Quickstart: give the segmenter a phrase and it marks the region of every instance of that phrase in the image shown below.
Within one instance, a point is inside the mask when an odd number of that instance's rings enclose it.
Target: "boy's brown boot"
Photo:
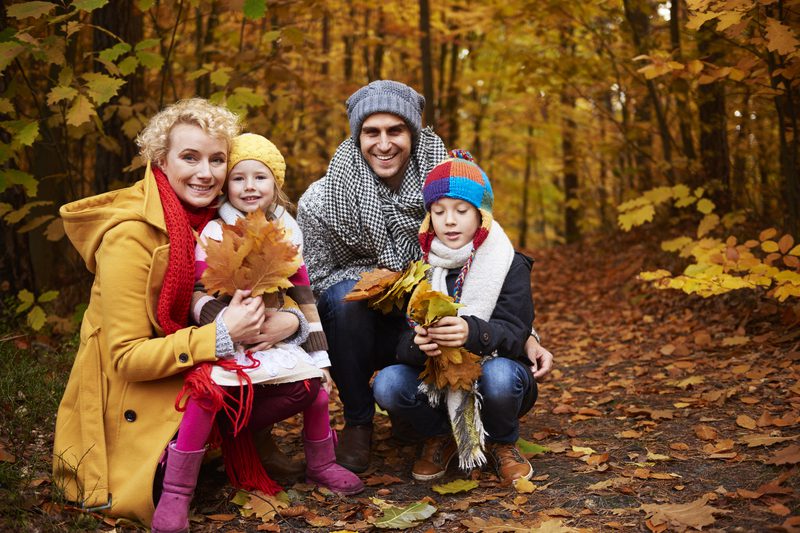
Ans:
[[[490,443],[488,447],[489,455],[491,458],[500,481],[504,484],[510,484],[517,479],[530,479],[533,474],[533,469],[529,461],[522,456],[514,443]]]
[[[272,425],[255,434],[255,444],[263,466],[269,475],[276,478],[285,479],[296,479],[301,477],[305,472],[305,465],[300,461],[292,459],[283,452],[275,442],[271,433]]]
[[[444,475],[451,461],[456,456],[457,448],[452,435],[447,435],[431,437],[425,440],[420,458],[414,464],[412,470],[412,475],[415,479],[425,481],[438,479]]]

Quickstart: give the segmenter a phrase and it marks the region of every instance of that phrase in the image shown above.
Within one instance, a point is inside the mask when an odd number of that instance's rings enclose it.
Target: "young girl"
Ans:
[[[227,473],[233,486],[273,493],[280,489],[265,473],[256,453],[249,428],[254,427],[253,419],[263,418],[267,413],[248,409],[237,402],[239,388],[246,384],[245,373],[252,384],[252,394],[255,399],[265,391],[289,384],[303,383],[306,389],[318,387],[319,391],[311,404],[303,410],[307,481],[317,483],[341,494],[350,495],[363,491],[363,484],[358,477],[335,463],[334,434],[330,427],[328,407],[331,384],[327,346],[309,285],[306,268],[304,264],[290,279],[295,286],[287,291],[283,308],[268,312],[253,352],[241,345],[229,347],[230,357],[221,364],[209,365],[187,377],[185,414],[181,424],[176,449],[201,449],[210,435],[215,417],[219,427]],[[281,220],[291,233],[293,242],[300,246],[303,239],[296,221],[285,211],[286,199],[281,190],[285,174],[285,161],[275,145],[261,135],[243,134],[233,139],[228,159],[228,175],[225,187],[227,198],[218,210],[219,218],[208,223],[201,234],[201,239],[222,240],[222,224],[233,224],[248,213],[259,211],[269,218]],[[193,317],[198,324],[210,323],[225,311],[226,298],[214,298],[196,290],[192,308]],[[195,253],[195,277],[198,282],[207,265],[205,249],[198,244]],[[267,408],[274,422],[282,406],[270,404]],[[163,496],[156,511],[156,518],[167,503]],[[216,416],[221,408],[225,412]]]
[[[493,192],[487,176],[466,151],[452,151],[450,157],[432,169],[423,185],[423,199],[428,213],[422,224],[419,236],[424,260],[432,266],[427,275],[433,289],[450,295],[462,305],[457,316],[445,317],[427,329],[418,326],[401,338],[397,351],[398,364],[383,369],[376,378],[373,387],[376,401],[391,414],[405,418],[426,438],[420,458],[413,464],[412,475],[417,480],[432,480],[443,476],[451,460],[457,456],[463,470],[482,465],[486,461],[484,450],[488,452],[501,480],[508,483],[518,478],[531,478],[532,466],[520,454],[515,445],[519,435],[519,418],[531,408],[536,398],[536,387],[525,352],[525,344],[531,330],[533,311],[530,282],[530,260],[516,252],[500,226],[492,217]],[[473,386],[473,394],[439,390],[421,382],[418,376],[426,358],[441,355],[440,346],[464,348],[481,357],[482,375]],[[471,421],[466,412],[478,413]],[[474,402],[477,408],[473,412],[468,402]]]

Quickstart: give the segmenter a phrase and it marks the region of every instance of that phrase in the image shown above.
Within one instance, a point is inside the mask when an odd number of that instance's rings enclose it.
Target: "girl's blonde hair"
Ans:
[[[240,117],[226,108],[212,103],[202,98],[192,98],[179,101],[165,108],[152,117],[147,125],[136,138],[136,143],[140,149],[140,155],[146,160],[156,163],[164,160],[169,149],[169,135],[173,127],[179,124],[189,124],[198,126],[212,138],[225,140],[229,150],[233,138],[241,132],[241,121]]]

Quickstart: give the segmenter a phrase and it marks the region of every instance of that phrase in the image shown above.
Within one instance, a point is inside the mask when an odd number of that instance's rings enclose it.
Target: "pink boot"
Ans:
[[[324,486],[334,492],[345,495],[353,495],[363,491],[364,486],[359,477],[348,470],[336,464],[336,459],[334,448],[333,432],[331,431],[326,439],[318,441],[312,441],[304,438],[304,443],[307,467],[306,472],[306,481]]]
[[[175,441],[168,445],[166,468],[163,483],[163,490],[152,520],[152,533],[185,533],[189,531],[188,512],[197,481],[205,450],[201,450],[186,452],[175,449]]]

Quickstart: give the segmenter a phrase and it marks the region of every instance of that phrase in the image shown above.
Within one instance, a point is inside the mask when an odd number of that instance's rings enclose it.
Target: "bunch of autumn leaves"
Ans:
[[[388,314],[394,308],[403,310],[406,296],[410,293],[407,312],[410,319],[425,328],[435,325],[437,321],[446,316],[455,316],[461,304],[455,303],[452,297],[432,289],[425,275],[430,266],[420,261],[412,262],[403,272],[396,272],[384,269],[377,269],[364,273],[349,294],[345,297],[346,301],[367,300],[369,306]],[[472,390],[473,384],[481,375],[480,357],[463,348],[440,346],[441,355],[427,358],[424,369],[419,375],[422,381],[439,389],[455,389]]]
[[[238,220],[235,225],[223,224],[221,241],[209,239],[203,245],[207,253],[207,267],[202,276],[201,281],[209,294],[233,295],[237,289],[251,289],[251,296],[262,296],[270,299],[281,290],[293,287],[289,279],[302,264],[301,256],[281,223],[269,220],[258,211]],[[454,302],[452,297],[432,289],[425,275],[430,266],[419,260],[410,264],[405,271],[397,272],[381,269],[365,272],[349,294],[344,299],[348,301],[367,300],[369,306],[388,314],[394,308],[402,310],[409,293],[408,317],[422,327],[429,327],[445,316],[455,316],[460,305]],[[481,373],[480,358],[465,349],[441,346],[441,355],[428,358],[420,377],[424,382],[441,389],[448,388],[470,390]]]

